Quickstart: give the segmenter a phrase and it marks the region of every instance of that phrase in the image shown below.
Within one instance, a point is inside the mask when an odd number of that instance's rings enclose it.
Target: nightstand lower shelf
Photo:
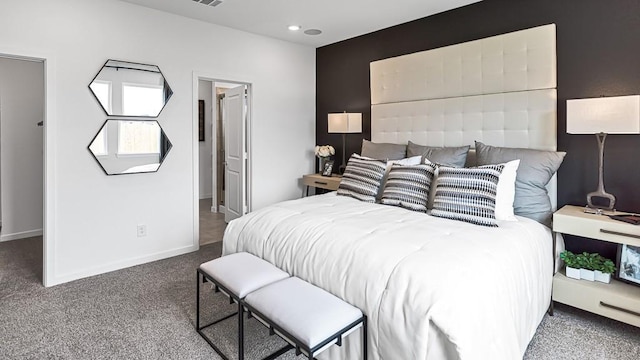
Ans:
[[[640,328],[640,287],[635,286],[612,279],[610,284],[571,279],[565,276],[564,269],[555,275],[553,281],[553,300],[568,305],[636,326]]]

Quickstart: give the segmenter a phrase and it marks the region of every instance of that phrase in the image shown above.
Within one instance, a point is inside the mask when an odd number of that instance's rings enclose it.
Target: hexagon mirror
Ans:
[[[89,88],[108,116],[141,117],[157,117],[173,94],[172,90],[161,72],[158,66],[141,64],[114,60],[108,60],[90,84]]]
[[[91,153],[107,175],[115,175],[156,172],[173,146],[157,121],[141,120],[118,120],[108,119],[87,148]]]

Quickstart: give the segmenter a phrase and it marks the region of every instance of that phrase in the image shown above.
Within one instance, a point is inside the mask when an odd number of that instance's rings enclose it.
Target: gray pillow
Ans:
[[[362,156],[374,159],[387,160],[397,160],[402,159],[406,157],[406,150],[407,146],[402,144],[380,143],[374,143],[370,141],[363,139],[361,154]]]
[[[520,159],[520,164],[517,171],[514,206],[514,214],[533,219],[547,226],[551,225],[552,210],[546,187],[548,183],[560,166],[566,154],[565,152],[546,151],[529,149],[496,147],[487,145],[477,141],[475,143],[477,161],[478,165],[499,164],[513,160]]]
[[[423,163],[425,158],[434,163],[435,163],[452,167],[464,167],[470,146],[452,147],[435,147],[418,145],[410,141],[407,147],[407,157],[422,155]]]

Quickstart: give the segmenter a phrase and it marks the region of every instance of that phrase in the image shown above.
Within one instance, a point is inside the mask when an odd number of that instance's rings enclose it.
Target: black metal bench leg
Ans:
[[[200,279],[200,273],[196,270],[197,279],[196,283],[197,287],[196,294],[197,292],[196,311],[196,330],[200,330]]]
[[[362,342],[363,352],[363,360],[367,360],[367,349],[368,351],[367,342],[367,318],[368,317],[364,316],[363,321],[363,338]]]
[[[243,313],[244,309],[242,303],[242,301],[238,301],[238,359],[240,360],[244,360],[244,324]]]

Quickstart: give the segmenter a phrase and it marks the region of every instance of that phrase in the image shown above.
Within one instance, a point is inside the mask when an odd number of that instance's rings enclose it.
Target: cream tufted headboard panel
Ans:
[[[376,142],[385,142],[405,144],[410,140],[419,144],[433,146],[449,146],[474,145],[475,140],[491,145],[549,150],[557,150],[556,35],[555,24],[551,24],[460,44],[377,61],[370,64],[371,80],[371,141]],[[552,205],[556,207],[556,180],[554,176],[548,187]]]
[[[371,78],[371,103],[376,104],[488,94],[529,90],[556,88],[556,37],[555,24],[552,24],[454,45],[373,62],[370,64]]]

